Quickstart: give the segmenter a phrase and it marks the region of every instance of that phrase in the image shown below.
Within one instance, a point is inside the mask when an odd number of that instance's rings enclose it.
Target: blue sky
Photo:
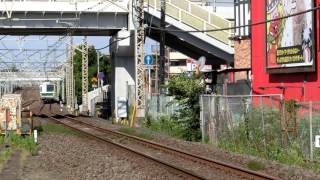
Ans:
[[[33,65],[39,65],[41,70],[42,66],[41,66],[44,62],[48,62],[46,66],[50,66],[50,64],[54,67],[58,66],[59,64],[64,63],[68,56],[66,49],[66,43],[70,43],[70,39],[68,38],[63,39],[60,43],[56,43],[59,37],[57,36],[26,36],[28,37],[20,36],[0,36],[0,59],[2,63],[0,63],[0,68],[6,68],[14,65],[20,69],[34,69]],[[98,49],[109,45],[109,41],[110,37],[104,36],[88,36],[87,39],[89,45],[94,45]],[[160,44],[151,39],[147,38],[145,48],[146,55],[151,54],[152,50],[152,46]],[[74,44],[77,45],[81,44],[84,36],[75,36],[73,39]],[[55,44],[57,51],[45,51],[37,52],[37,49],[52,49]],[[109,48],[104,49],[99,51],[104,54],[109,54]],[[32,50],[30,51],[22,51],[25,49]],[[10,51],[6,50],[8,49],[13,49]]]
[[[99,36],[88,36],[88,43],[95,46],[98,49],[107,46],[109,43],[109,37]],[[145,49],[146,54],[151,54],[151,46],[154,45],[159,44],[159,43],[149,38],[146,38],[146,42]],[[80,45],[83,38],[84,37],[75,37],[74,40],[75,43]],[[101,50],[101,52],[105,54],[109,54],[109,48],[108,48]]]
[[[18,38],[17,36],[7,36],[1,40],[6,47],[4,47],[1,43],[0,45],[0,49],[10,48],[14,48],[18,49],[21,48],[30,49],[45,48],[47,41],[49,45],[54,43],[58,38],[57,36],[48,36],[48,38],[44,38],[43,40],[35,41],[35,39],[43,38],[40,36],[29,36],[24,39],[26,40],[21,43],[17,42]],[[89,45],[93,45],[98,49],[106,46],[110,43],[109,42],[110,37],[106,36],[89,36],[87,37],[88,43]],[[159,43],[149,38],[148,39],[147,37],[146,42],[145,50],[147,54],[151,53],[151,46]],[[83,36],[75,36],[74,39],[74,44],[78,45],[82,43]],[[109,48],[104,49],[100,51],[105,54],[109,54]],[[62,49],[65,48],[65,44],[61,44],[60,48]]]

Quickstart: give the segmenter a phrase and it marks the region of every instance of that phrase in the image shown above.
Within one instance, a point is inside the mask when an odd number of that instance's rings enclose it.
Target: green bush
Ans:
[[[188,141],[197,141],[201,140],[200,121],[200,110],[199,99],[200,95],[204,92],[204,87],[199,80],[188,77],[185,73],[180,75],[174,76],[168,81],[167,87],[170,94],[167,95],[175,97],[172,103],[176,103],[179,105],[179,109],[175,113],[172,119],[176,121],[182,130],[181,135],[182,138]]]

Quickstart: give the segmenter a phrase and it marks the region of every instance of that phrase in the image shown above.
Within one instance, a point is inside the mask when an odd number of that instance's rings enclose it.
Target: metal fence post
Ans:
[[[204,96],[200,95],[200,105],[201,103],[200,110],[200,114],[201,128],[202,138],[202,142],[205,142],[204,135],[205,137],[204,130],[204,125],[203,110],[203,97]]]
[[[265,130],[264,117],[263,104],[262,100],[262,96],[259,96],[260,100],[260,104],[261,118],[262,122],[263,134],[263,140],[265,152],[266,152],[266,142],[265,135],[266,137]]]
[[[309,131],[310,135],[309,133],[310,139],[310,160],[313,161],[313,139],[312,124],[312,104],[313,106],[312,101],[309,101],[309,129],[310,127]]]

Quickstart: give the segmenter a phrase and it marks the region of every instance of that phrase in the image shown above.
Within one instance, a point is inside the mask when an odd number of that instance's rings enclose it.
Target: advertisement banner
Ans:
[[[314,38],[313,12],[307,12],[299,15],[273,21],[267,23],[266,28],[266,61],[267,69],[270,70],[281,69],[280,73],[285,72],[284,69],[295,69],[287,72],[292,72],[313,71],[314,63]],[[270,20],[292,15],[293,14],[308,10],[313,8],[314,4],[313,0],[266,0],[266,19]]]

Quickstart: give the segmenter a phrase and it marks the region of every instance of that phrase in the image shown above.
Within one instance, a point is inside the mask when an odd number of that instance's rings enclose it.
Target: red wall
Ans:
[[[316,30],[315,34],[316,42],[316,71],[311,73],[301,73],[279,74],[267,74],[265,66],[265,39],[264,41],[265,33],[265,25],[252,26],[252,76],[253,94],[283,94],[286,100],[290,99],[294,99],[298,101],[320,101],[320,50],[319,46],[320,41],[319,39],[320,35],[319,30],[319,9],[316,14]],[[252,9],[251,15],[252,23],[258,22],[265,21],[265,15],[264,0],[255,0],[251,1],[252,5],[251,9]],[[320,0],[316,0],[316,5],[319,6],[320,4]],[[279,86],[286,87],[283,89],[279,88]]]

